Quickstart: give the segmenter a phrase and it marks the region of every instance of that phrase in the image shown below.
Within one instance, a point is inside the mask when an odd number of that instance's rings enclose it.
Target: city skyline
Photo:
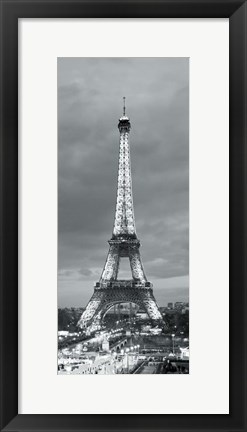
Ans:
[[[108,248],[107,240],[111,237],[115,207],[119,141],[117,122],[122,113],[122,95],[127,96],[126,111],[132,125],[130,140],[134,207],[137,232],[142,244],[141,251],[146,276],[154,285],[154,293],[160,306],[170,301],[188,301],[189,278],[188,273],[188,211],[189,203],[188,190],[189,182],[188,169],[189,153],[188,149],[189,107],[189,59],[73,59],[58,59],[58,141],[59,245],[58,307],[85,306],[91,295],[94,282],[98,280],[103,268]],[[121,278],[128,278],[128,269],[123,265]]]

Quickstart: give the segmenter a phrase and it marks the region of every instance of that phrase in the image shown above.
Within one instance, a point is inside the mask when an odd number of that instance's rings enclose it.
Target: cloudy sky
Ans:
[[[119,142],[118,120],[122,113],[122,97],[126,96],[126,113],[130,118],[132,126],[130,140],[133,194],[137,234],[141,242],[141,254],[147,279],[154,283],[154,293],[159,305],[163,306],[169,301],[188,301],[189,289],[189,106],[189,60],[185,58],[58,58],[58,210],[59,232],[58,255],[58,307],[85,306],[93,292],[93,285],[99,278],[103,268],[108,250],[107,240],[111,238],[115,208]],[[120,271],[120,278],[130,278],[129,264],[124,259]]]

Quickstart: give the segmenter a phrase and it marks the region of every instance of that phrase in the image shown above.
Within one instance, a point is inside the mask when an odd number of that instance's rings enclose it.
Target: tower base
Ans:
[[[140,284],[130,281],[116,281],[112,283],[103,284],[97,283],[94,289],[94,293],[89,302],[78,323],[81,328],[85,328],[94,323],[100,322],[106,313],[114,304],[123,303],[134,303],[146,312],[151,320],[155,323],[163,322],[162,316],[158,308],[153,293],[152,286],[148,281],[144,284]]]

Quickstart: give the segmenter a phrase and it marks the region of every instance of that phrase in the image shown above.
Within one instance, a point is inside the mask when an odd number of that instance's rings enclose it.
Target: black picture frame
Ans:
[[[146,0],[120,1],[46,0],[1,0],[1,133],[1,212],[0,216],[1,226],[0,252],[1,258],[1,338],[0,342],[1,358],[0,394],[1,398],[1,431],[104,431],[108,430],[125,431],[183,431],[187,430],[200,431],[247,431],[246,410],[247,405],[246,354],[246,274],[246,206],[247,202],[246,177],[246,135],[246,106],[247,14],[246,1],[240,0]],[[229,18],[230,32],[230,182],[230,364],[230,415],[211,414],[207,415],[86,415],[18,415],[18,18],[142,18]]]

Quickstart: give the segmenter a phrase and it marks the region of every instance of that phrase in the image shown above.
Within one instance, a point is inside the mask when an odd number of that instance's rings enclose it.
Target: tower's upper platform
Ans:
[[[130,120],[127,116],[123,115],[124,116],[120,117],[119,121],[118,126],[120,132],[125,131],[129,131],[131,127]]]
[[[125,114],[126,109],[125,105],[125,101],[126,99],[127,98],[123,97],[123,116],[120,117],[119,121],[118,126],[120,133],[123,132],[129,132],[131,127],[130,120]]]

